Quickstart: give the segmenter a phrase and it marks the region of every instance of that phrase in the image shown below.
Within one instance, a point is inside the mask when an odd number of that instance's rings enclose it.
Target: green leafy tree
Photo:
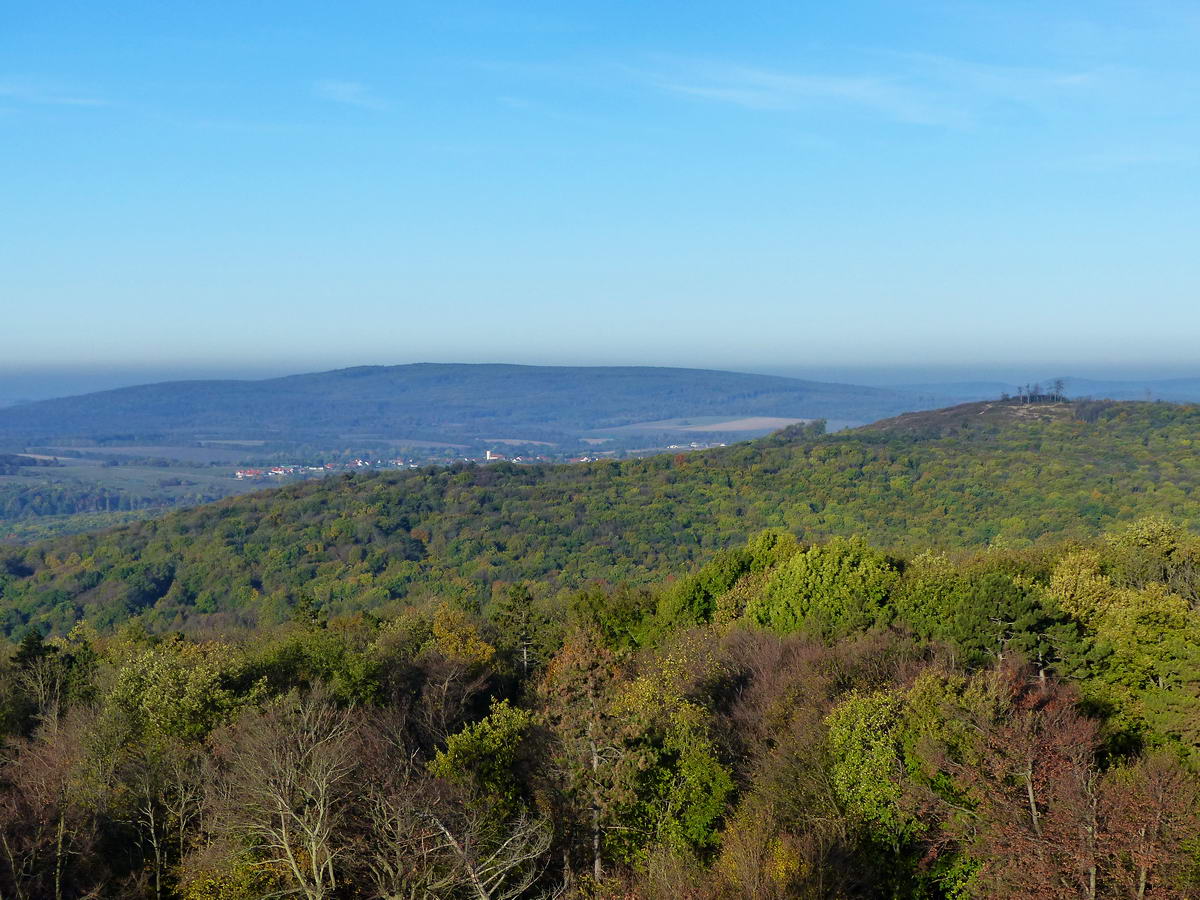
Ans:
[[[893,560],[858,540],[835,539],[824,545],[815,545],[797,553],[778,567],[766,584],[761,596],[747,605],[745,618],[781,633],[804,630],[826,637],[837,637],[889,619],[887,603],[900,575]]]
[[[1093,551],[1065,555],[1053,573],[1050,587],[1065,608],[1077,616],[1098,644],[1110,653],[1103,668],[1085,682],[1085,691],[1115,708],[1114,724],[1119,728],[1157,742],[1164,740],[1180,743],[1192,755],[1200,745],[1200,613],[1162,581],[1146,581],[1139,587],[1121,587],[1102,571],[1101,555]],[[1156,567],[1158,577],[1171,578],[1169,570]],[[1161,537],[1163,532],[1155,525],[1150,534]]]
[[[912,833],[916,822],[901,809],[903,762],[899,736],[904,707],[904,695],[895,691],[882,691],[869,694],[850,692],[826,718],[832,782],[840,800],[856,820],[873,829],[887,842],[897,843]]]
[[[439,751],[428,767],[435,776],[470,787],[479,795],[500,819],[518,814],[522,798],[522,779],[517,767],[521,758],[522,744],[532,724],[533,718],[529,712],[512,706],[506,699],[494,702],[488,716],[448,738],[445,749]]]
[[[620,827],[610,832],[610,844],[620,857],[630,861],[645,860],[648,852],[659,847],[678,852],[706,851],[716,845],[726,802],[734,787],[731,776],[720,760],[708,730],[708,716],[701,707],[671,692],[661,678],[643,677],[631,682],[616,702],[614,713],[622,723],[622,754],[618,768],[627,785],[624,799],[617,807],[616,814]]]
[[[228,685],[238,668],[239,662],[236,657],[231,659],[228,648],[214,644],[197,644],[173,638],[146,649],[134,648],[119,667],[113,689],[104,702],[108,712],[122,715],[136,733],[151,738],[200,739],[213,728],[227,721],[238,707],[255,698],[255,691],[238,698]]]
[[[509,585],[494,603],[490,612],[490,619],[498,635],[498,643],[512,658],[514,667],[523,679],[527,679],[543,663],[551,651],[557,631],[546,612],[537,602],[527,583]]]

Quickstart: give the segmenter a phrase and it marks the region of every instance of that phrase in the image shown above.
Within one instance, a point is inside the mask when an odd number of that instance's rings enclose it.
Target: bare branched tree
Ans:
[[[543,873],[547,854],[553,840],[552,827],[545,819],[523,813],[499,828],[487,821],[488,815],[466,806],[456,822],[434,812],[428,817],[444,836],[469,891],[476,900],[514,900],[525,895]]]
[[[345,816],[355,764],[352,739],[354,732],[352,709],[340,709],[325,696],[314,691],[302,697],[294,693],[283,698],[264,714],[246,717],[238,724],[228,760],[228,789],[224,799],[228,805],[229,822],[254,837],[267,860],[282,867],[294,881],[298,893],[309,900],[319,900],[332,895],[337,885],[337,862],[346,849],[340,827]]]
[[[417,900],[451,895],[465,884],[464,874],[450,851],[450,843],[425,807],[426,800],[418,789],[402,793],[372,789],[364,805],[365,819],[370,831],[364,861],[377,896],[385,900]]]
[[[431,654],[423,660],[423,683],[421,687],[421,701],[415,711],[416,726],[435,744],[443,744],[448,736],[461,728],[478,696],[487,684],[488,673],[479,667]]]
[[[183,858],[199,821],[203,796],[204,759],[199,747],[180,741],[144,743],[125,762],[120,772],[127,804],[126,819],[138,836],[150,868],[150,881],[156,898],[162,897],[167,889],[165,879],[173,862]]]
[[[28,661],[20,671],[17,679],[19,684],[32,700],[36,708],[36,715],[39,722],[43,727],[52,731],[57,728],[65,677],[63,662],[55,655],[47,654]]]
[[[27,900],[80,896],[82,887],[103,879],[103,860],[94,853],[96,822],[94,812],[100,802],[85,765],[86,739],[94,721],[88,713],[80,711],[53,725],[41,727],[32,739],[19,745],[12,757],[0,767],[0,895]]]
[[[430,775],[422,757],[419,742],[406,728],[410,724],[404,710],[375,710],[360,727],[357,752],[367,775],[359,802],[359,844],[354,855],[374,893],[383,900],[420,900],[465,895],[481,900],[508,900],[527,896],[543,876],[553,836],[549,821],[525,814],[499,822],[494,809],[456,786]]]

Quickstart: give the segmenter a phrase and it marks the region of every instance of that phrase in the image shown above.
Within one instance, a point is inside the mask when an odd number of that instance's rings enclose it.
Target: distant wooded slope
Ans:
[[[467,466],[327,479],[230,499],[107,532],[0,550],[0,627],[17,634],[28,622],[62,630],[82,616],[108,627],[138,614],[151,629],[234,626],[289,617],[297,604],[313,604],[334,613],[373,608],[414,595],[435,594],[477,604],[505,584],[534,578],[554,589],[573,589],[595,581],[645,583],[695,564],[765,527],[783,527],[807,539],[857,534],[894,549],[1028,545],[1032,542],[1092,536],[1113,523],[1157,512],[1189,525],[1200,521],[1200,407],[1142,403],[1021,405],[973,404],[905,418],[885,426],[823,436],[798,426],[759,441],[691,454],[568,466]]]
[[[759,416],[869,421],[913,407],[909,395],[882,389],[722,371],[643,367],[543,367],[504,365],[416,364],[386,367],[362,367],[254,381],[182,381],[136,386],[0,409],[0,442],[28,444],[70,438],[137,441],[202,437],[308,441],[374,437],[443,440],[482,436],[535,439],[688,416]]]

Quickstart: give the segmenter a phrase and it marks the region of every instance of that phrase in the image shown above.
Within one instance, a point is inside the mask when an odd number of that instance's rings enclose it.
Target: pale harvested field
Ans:
[[[797,423],[809,421],[805,419],[774,417],[748,417],[715,423],[679,427],[678,430],[696,432],[721,431],[748,431],[777,430]]]
[[[513,438],[481,438],[480,442],[515,446],[530,445],[551,447],[556,445],[550,442]]]
[[[653,433],[742,432],[764,432],[776,430],[795,423],[811,421],[811,419],[782,417],[758,416],[750,416],[735,418],[726,418],[719,416],[693,416],[647,422],[633,423],[626,425],[594,430],[594,434],[598,432],[605,434]]]

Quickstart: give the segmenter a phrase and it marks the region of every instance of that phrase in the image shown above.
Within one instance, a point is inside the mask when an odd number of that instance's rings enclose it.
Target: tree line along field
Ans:
[[[208,502],[247,489],[232,477],[230,469],[216,471],[172,464],[168,461],[154,465],[121,464],[108,467],[92,461],[68,463],[17,475],[0,476],[0,518],[12,520],[43,515],[63,515],[79,512],[117,511],[121,509],[187,505]]]
[[[596,583],[641,585],[684,571],[763,528],[782,528],[808,541],[855,533],[894,551],[1022,546],[1093,536],[1109,525],[1157,512],[1184,523],[1198,521],[1200,407],[1145,403],[1032,407],[982,405],[903,419],[877,428],[821,436],[817,426],[798,426],[758,441],[698,453],[574,466],[468,466],[326,479],[226,500],[110,531],[0,550],[0,628],[14,636],[30,625],[63,633],[82,617],[105,629],[135,617],[152,632],[180,629],[199,634],[285,621],[300,604],[331,614],[380,609],[433,595],[478,609],[513,582],[532,581],[549,596]]]
[[[249,490],[250,486],[238,482],[227,472],[179,464],[163,458],[150,465],[122,459],[118,465],[105,465],[98,459],[63,459],[52,466],[0,466],[0,541],[23,541],[96,528],[98,523],[127,521],[179,507],[201,504]]]
[[[1200,538],[1163,518],[1149,516],[1087,540],[954,554],[885,552],[856,536],[809,544],[776,529],[717,553],[701,568],[642,588],[602,586],[556,595],[535,584],[512,584],[485,606],[429,597],[388,614],[331,615],[304,603],[286,621],[221,641],[151,634],[136,620],[103,632],[85,623],[51,640],[32,630],[0,654],[0,891],[4,896],[244,900],[276,896],[323,898],[548,898],[735,900],[739,898],[1187,898],[1200,891]]]

